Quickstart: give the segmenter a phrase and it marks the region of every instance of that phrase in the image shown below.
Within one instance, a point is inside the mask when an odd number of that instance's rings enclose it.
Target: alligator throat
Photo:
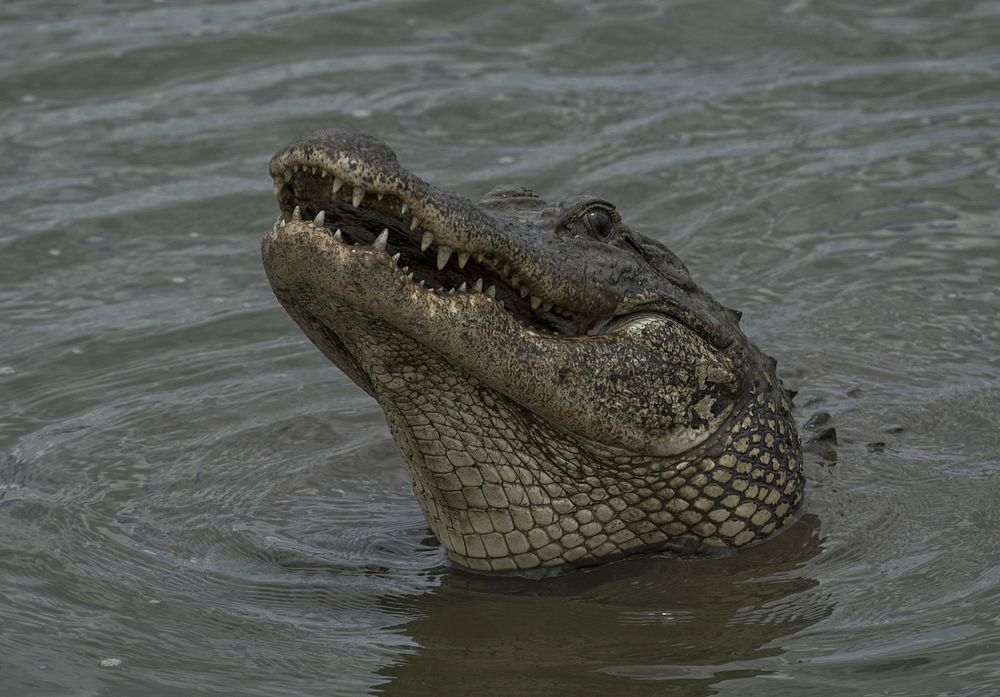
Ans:
[[[738,547],[760,541],[790,521],[803,493],[801,454],[788,394],[777,377],[775,364],[739,330],[739,313],[723,307],[694,282],[682,262],[663,245],[628,228],[611,202],[586,195],[551,204],[522,187],[499,187],[477,203],[427,183],[400,166],[393,151],[375,137],[324,129],[299,138],[271,158],[270,170],[281,215],[263,242],[264,265],[275,295],[313,343],[382,406],[429,525],[456,565],[482,572],[549,573],[605,562],[642,551],[668,549],[686,552]]]

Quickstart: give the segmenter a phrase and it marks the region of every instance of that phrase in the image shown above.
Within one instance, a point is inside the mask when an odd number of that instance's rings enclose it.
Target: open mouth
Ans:
[[[331,170],[329,163],[319,164],[292,157],[272,161],[271,172],[274,177],[274,190],[282,215],[274,227],[281,227],[293,219],[310,220],[345,245],[364,245],[385,253],[414,285],[432,294],[477,293],[489,298],[529,329],[565,336],[576,336],[597,332],[606,320],[596,321],[549,302],[519,277],[518,270],[512,262],[497,255],[453,248],[437,242],[440,232],[414,214],[416,203],[400,192],[367,190],[349,173]]]

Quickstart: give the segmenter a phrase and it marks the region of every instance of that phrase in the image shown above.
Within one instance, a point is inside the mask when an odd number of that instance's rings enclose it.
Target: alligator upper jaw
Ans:
[[[384,252],[418,290],[435,294],[483,294],[523,325],[534,330],[564,336],[577,336],[600,331],[612,318],[610,311],[565,307],[533,285],[510,252],[490,245],[491,229],[499,221],[466,200],[438,190],[400,168],[365,162],[355,153],[326,149],[288,148],[273,157],[270,168],[282,217],[275,224],[275,231],[293,220],[311,221],[314,226],[324,228],[333,239],[348,246],[366,246]],[[453,214],[454,203],[460,203],[461,217]],[[467,248],[458,247],[453,240],[467,241]]]

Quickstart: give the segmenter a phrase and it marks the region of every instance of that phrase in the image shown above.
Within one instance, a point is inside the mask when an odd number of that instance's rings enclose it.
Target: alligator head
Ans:
[[[269,166],[282,215],[263,241],[264,266],[277,298],[314,344],[380,404],[411,473],[415,492],[431,528],[455,563],[479,571],[521,571],[591,565],[647,549],[693,550],[742,546],[762,539],[790,520],[803,489],[800,449],[787,394],[776,377],[774,364],[739,331],[739,313],[722,307],[692,281],[683,263],[664,246],[628,228],[611,202],[585,195],[549,204],[525,188],[501,187],[476,203],[426,183],[403,168],[387,145],[370,136],[323,129],[294,141],[274,156]]]

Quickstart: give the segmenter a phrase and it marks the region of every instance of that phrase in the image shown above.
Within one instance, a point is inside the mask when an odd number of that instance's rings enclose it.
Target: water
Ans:
[[[0,8],[0,601],[0,695],[518,695],[984,695],[1000,688],[1000,2],[842,2],[799,0],[487,3],[449,2],[8,2]],[[259,264],[258,242],[277,214],[265,165],[271,153],[301,130],[332,125],[378,133],[424,178],[477,197],[498,183],[521,182],[553,198],[587,191],[616,201],[629,223],[669,244],[719,299],[744,311],[746,331],[779,360],[785,381],[799,389],[799,421],[827,411],[840,439],[835,449],[810,448],[808,496],[800,522],[776,539],[731,558],[688,562],[648,557],[543,582],[481,579],[454,570],[429,535],[378,407],[313,349],[273,300]]]

